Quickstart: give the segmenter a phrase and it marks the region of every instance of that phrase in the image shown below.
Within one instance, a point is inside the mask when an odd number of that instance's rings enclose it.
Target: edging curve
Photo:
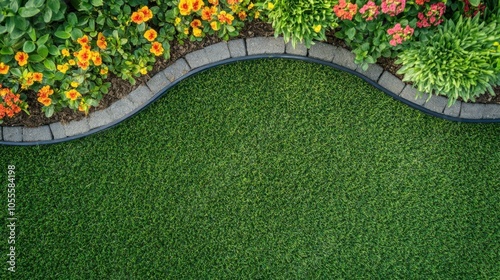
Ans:
[[[452,107],[446,107],[447,99],[440,96],[433,96],[427,101],[428,95],[424,93],[421,97],[417,98],[417,90],[406,84],[390,73],[383,70],[381,66],[373,64],[365,71],[358,68],[354,61],[354,55],[348,50],[318,41],[309,49],[300,43],[293,49],[290,43],[285,44],[282,37],[257,37],[217,43],[188,54],[157,74],[148,81],[146,85],[142,85],[104,110],[93,112],[85,119],[78,121],[73,121],[67,124],[55,123],[35,128],[17,127],[0,127],[0,145],[23,146],[43,145],[60,143],[85,137],[106,130],[139,113],[165,94],[170,89],[183,80],[211,68],[240,61],[267,58],[281,58],[299,60],[320,64],[344,71],[357,76],[393,98],[413,108],[429,115],[451,121],[471,123],[500,123],[500,104],[477,104],[465,103],[457,101]]]

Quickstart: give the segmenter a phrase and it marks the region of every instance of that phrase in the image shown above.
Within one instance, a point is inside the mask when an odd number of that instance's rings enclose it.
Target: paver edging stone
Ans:
[[[89,117],[79,121],[73,121],[67,124],[55,123],[35,129],[16,127],[3,127],[0,131],[0,144],[13,145],[31,145],[56,143],[83,137],[111,127],[132,116],[142,110],[165,93],[169,88],[174,86],[183,79],[215,66],[242,60],[270,57],[281,57],[309,61],[331,66],[363,78],[367,82],[394,98],[416,109],[435,116],[450,120],[472,122],[500,122],[500,105],[492,104],[476,104],[457,102],[451,107],[446,106],[447,99],[441,96],[433,96],[427,101],[429,95],[425,93],[418,97],[418,91],[410,85],[406,84],[380,66],[375,64],[370,65],[366,71],[361,70],[354,62],[354,55],[345,49],[321,42],[316,42],[309,50],[302,44],[297,44],[296,49],[292,48],[291,43],[285,44],[283,38],[265,37],[254,37],[256,38],[238,39],[227,42],[221,42],[185,55],[185,57],[177,60],[167,68],[159,72],[144,85],[139,86],[127,96],[117,101],[106,109],[89,114]]]

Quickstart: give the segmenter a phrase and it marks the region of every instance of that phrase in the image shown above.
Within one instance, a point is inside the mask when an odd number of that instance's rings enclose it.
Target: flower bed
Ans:
[[[283,0],[269,1],[230,0],[224,1],[215,0],[147,1],[89,1],[31,0],[20,7],[17,1],[3,1],[0,4],[4,12],[0,19],[0,34],[6,34],[0,44],[1,60],[0,65],[0,121],[30,111],[26,99],[36,99],[42,111],[48,119],[58,112],[72,110],[86,113],[99,105],[111,86],[109,75],[116,76],[132,84],[141,76],[150,72],[158,59],[169,61],[172,45],[181,45],[187,42],[201,42],[207,38],[217,38],[224,40],[238,36],[243,28],[256,19],[271,22],[276,34],[293,43],[302,42],[309,46],[316,40],[324,40],[331,30],[348,45],[356,56],[356,62],[365,69],[381,57],[398,58],[403,65],[400,73],[422,91],[447,95],[451,105],[455,99],[472,100],[487,91],[494,95],[493,86],[500,84],[500,36],[498,4],[493,1],[483,3],[455,1],[447,3],[425,0],[413,2],[402,0],[362,1],[353,2],[324,0],[288,2]],[[455,61],[443,69],[441,64],[458,55],[475,59]],[[441,42],[440,46],[427,47],[427,42]],[[470,34],[483,38],[475,43]],[[416,74],[417,64],[424,70]],[[463,44],[455,43],[459,38]]]

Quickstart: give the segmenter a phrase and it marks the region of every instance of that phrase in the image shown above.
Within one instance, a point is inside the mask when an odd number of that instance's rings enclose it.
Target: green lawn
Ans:
[[[185,80],[145,111],[113,129],[83,139],[55,145],[34,147],[0,147],[2,175],[1,210],[7,225],[7,164],[16,165],[16,273],[7,272],[8,227],[1,227],[2,280],[13,276],[20,279],[298,279],[500,279],[500,125],[455,123],[427,116],[396,101],[354,76],[321,65],[289,60],[258,60],[237,63],[212,69]]]

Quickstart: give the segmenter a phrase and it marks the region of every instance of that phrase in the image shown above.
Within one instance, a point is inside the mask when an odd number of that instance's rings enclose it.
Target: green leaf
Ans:
[[[42,46],[39,46],[37,50],[37,54],[41,56],[42,58],[46,58],[47,57],[49,52],[48,48],[44,45],[40,45]]]
[[[76,15],[74,14],[76,13],[69,13],[67,17],[67,21],[70,26],[76,26],[78,24],[78,20]]]
[[[47,70],[51,71],[55,71],[56,69],[55,63],[51,60],[49,59],[45,59],[43,63],[47,69]]]
[[[91,0],[91,4],[95,7],[98,7],[103,5],[103,1],[101,0]]]
[[[48,119],[49,118],[54,114],[54,108],[55,106],[53,105],[51,105],[47,107],[43,107],[42,109],[45,113],[45,115]]]
[[[16,29],[13,30],[10,34],[10,36],[12,40],[16,40],[20,38],[24,35],[25,35],[25,31],[20,30],[16,28]]]
[[[44,35],[38,39],[37,44],[40,45],[38,46],[43,45],[48,41],[50,34],[45,34],[47,35]]]
[[[37,54],[34,54],[29,56],[29,61],[31,62],[38,63],[43,61],[44,59],[44,58]]]
[[[54,12],[58,12],[60,8],[60,4],[59,0],[48,0],[47,2],[47,6]]]
[[[52,45],[50,45],[48,49],[50,54],[54,56],[56,56],[60,55],[60,51],[59,50],[56,46]]]
[[[356,29],[354,27],[350,27],[352,28],[347,29],[345,33],[348,37],[348,38],[352,40],[354,37],[356,33]]]
[[[5,46],[0,50],[0,54],[3,55],[13,55],[14,53],[14,49],[13,51],[12,47],[9,47]]]
[[[226,25],[226,30],[229,32],[234,32],[235,30],[235,28],[234,27],[230,25]]]
[[[34,51],[36,47],[34,42],[32,41],[26,41],[23,46],[23,51],[27,53],[30,53]]]
[[[36,33],[35,29],[31,27],[30,27],[27,32],[29,36],[32,41],[36,41],[37,40]]]
[[[45,23],[49,23],[51,21],[53,12],[51,9],[47,8],[46,7],[43,18]]]
[[[469,0],[469,2],[472,6],[476,7],[480,4],[480,0]]]
[[[59,38],[62,39],[67,39],[71,37],[71,34],[68,32],[60,30],[61,31],[56,31],[54,35]]]
[[[14,13],[18,13],[17,12],[19,8],[18,1],[9,1],[11,2],[10,4],[10,8]]]
[[[12,68],[10,71],[12,75],[14,75],[16,77],[21,77],[22,75],[22,73],[20,69],[18,68]]]
[[[18,29],[25,31],[27,30],[29,26],[29,22],[24,18],[20,16],[16,16],[14,17],[15,27]]]
[[[30,8],[23,7],[19,9],[19,15],[20,15],[25,18],[33,17],[33,16],[37,15],[40,11],[40,9],[33,7],[34,8]]]
[[[78,29],[79,28],[74,28],[71,32],[71,37],[73,40],[77,40],[79,38],[83,37],[83,33],[82,30]]]

